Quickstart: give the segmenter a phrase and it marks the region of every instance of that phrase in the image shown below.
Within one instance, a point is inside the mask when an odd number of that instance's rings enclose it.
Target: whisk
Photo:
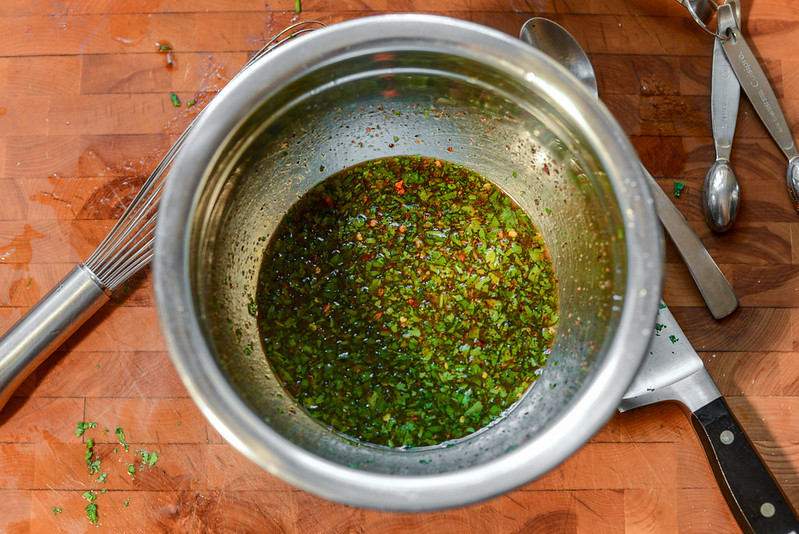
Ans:
[[[169,168],[182,146],[187,135],[201,115],[201,111],[178,138],[158,164],[110,232],[86,261],[76,266],[40,301],[25,314],[0,340],[0,410],[4,406],[15,390],[40,364],[90,317],[108,301],[113,291],[150,262],[153,255],[153,243],[160,196]],[[267,53],[296,36],[324,26],[323,22],[312,20],[295,23],[282,30],[250,58],[236,76]]]

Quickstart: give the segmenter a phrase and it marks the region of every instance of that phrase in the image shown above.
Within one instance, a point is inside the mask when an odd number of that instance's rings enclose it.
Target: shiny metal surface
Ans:
[[[458,506],[496,495],[536,478],[564,460],[591,437],[615,411],[648,346],[658,306],[662,274],[662,234],[635,153],[612,115],[556,62],[509,36],[471,23],[425,15],[394,15],[358,19],[318,30],[279,49],[229,84],[211,103],[186,142],[187,150],[175,163],[163,196],[156,237],[155,283],[160,319],[174,364],[192,397],[223,436],[259,465],[295,485],[329,499],[366,507],[399,510],[421,510]],[[446,446],[404,450],[356,444],[312,420],[289,399],[272,373],[247,304],[253,295],[263,247],[285,211],[303,193],[330,174],[361,161],[400,154],[416,154],[444,159],[473,168],[507,191],[534,220],[547,240],[560,281],[561,320],[553,351],[539,379],[501,421]]]
[[[109,299],[110,293],[87,267],[78,265],[52,290],[17,322],[0,340],[0,409],[4,406],[18,386],[57,348],[68,338]]]
[[[788,124],[777,98],[769,82],[756,57],[746,42],[740,29],[734,29],[728,31],[729,38],[723,41],[723,49],[743,89],[761,120],[788,160],[788,165],[786,173],[786,182],[790,198],[795,208],[799,211],[799,183],[797,179],[799,160],[799,154]]]
[[[706,222],[711,229],[718,232],[725,232],[733,226],[738,211],[740,199],[740,189],[730,162],[730,156],[737,120],[737,116],[741,90],[740,85],[724,52],[721,40],[717,38],[714,42],[711,85],[711,119],[716,157],[706,176],[703,187],[702,206]],[[717,18],[718,34],[723,35],[737,28],[740,15],[740,3],[736,0],[719,6]]]
[[[620,412],[662,401],[676,401],[682,403],[691,413],[722,395],[705,368],[703,362],[690,343],[668,308],[663,304],[658,313],[655,334],[652,339],[648,354],[628,390],[624,395],[619,406]]]
[[[713,317],[719,319],[729,315],[738,307],[739,301],[731,286],[699,238],[676,207],[647,170],[639,162],[654,200],[657,213],[660,220],[676,247],[699,289]],[[562,62],[565,67],[579,78],[588,79],[587,88],[598,99],[597,86],[590,60],[578,42],[562,27],[549,19],[533,18],[526,22],[520,35],[521,39],[534,47],[542,46],[542,51],[553,53],[552,57]]]

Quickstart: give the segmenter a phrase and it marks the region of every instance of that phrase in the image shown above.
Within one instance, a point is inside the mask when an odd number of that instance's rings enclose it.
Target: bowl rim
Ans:
[[[483,25],[436,15],[397,14],[372,16],[339,23],[313,32],[270,53],[231,81],[211,102],[193,127],[166,180],[156,227],[154,266],[154,284],[159,320],[175,369],[200,410],[227,441],[265,470],[302,489],[333,501],[369,508],[403,511],[430,510],[460,506],[492,497],[529,482],[556,467],[589,440],[611,417],[644,358],[652,332],[661,295],[663,247],[661,230],[638,159],[624,132],[605,106],[595,100],[562,66],[519,40]],[[356,470],[316,456],[294,444],[266,425],[241,399],[223,375],[206,343],[193,306],[189,269],[191,225],[200,187],[234,130],[266,96],[309,67],[327,61],[340,52],[371,42],[396,43],[411,41],[422,46],[496,58],[509,75],[535,83],[549,83],[571,102],[572,113],[580,118],[583,133],[604,163],[620,203],[628,252],[628,278],[621,320],[602,367],[564,412],[564,416],[530,442],[494,460],[465,469],[434,475],[389,475]]]

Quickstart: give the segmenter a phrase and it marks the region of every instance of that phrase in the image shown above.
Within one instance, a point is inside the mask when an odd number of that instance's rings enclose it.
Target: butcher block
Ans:
[[[294,21],[316,20],[329,24],[370,15],[400,12],[431,13],[473,21],[515,36],[529,17],[547,17],[566,27],[587,50],[597,73],[600,97],[621,124],[643,162],[695,230],[737,293],[741,307],[723,320],[714,320],[672,243],[666,240],[664,298],[752,443],[794,507],[799,507],[799,216],[785,189],[786,160],[745,97],[741,100],[731,162],[740,183],[741,206],[735,226],[723,235],[709,230],[701,206],[704,177],[715,158],[711,128],[710,87],[713,40],[675,0],[395,0],[10,0],[0,3],[0,333],[5,331],[77,264],[87,259],[179,134],[261,46]],[[117,289],[107,303],[19,387],[0,413],[0,532],[278,532],[295,533],[388,532],[548,533],[739,532],[691,422],[678,404],[662,403],[618,414],[578,452],[550,473],[502,496],[462,508],[415,514],[366,510],[326,501],[296,488],[255,466],[213,429],[188,394],[172,366],[158,322],[150,268],[146,268]],[[799,11],[792,0],[742,0],[742,30],[773,85],[792,130],[799,133]]]

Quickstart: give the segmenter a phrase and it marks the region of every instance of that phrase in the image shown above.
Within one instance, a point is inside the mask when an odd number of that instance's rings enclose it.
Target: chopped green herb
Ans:
[[[170,96],[172,102],[175,107],[179,107],[181,104],[178,96],[173,92],[172,93],[171,91]]]
[[[101,483],[105,483],[109,473],[105,472],[99,476],[96,480]]]
[[[669,338],[669,339],[672,343],[676,343],[679,339],[674,335],[670,335]]]
[[[402,156],[371,161],[346,169],[320,182],[289,209],[265,248],[255,298],[262,344],[276,377],[299,404],[317,420],[355,439],[392,447],[433,445],[473,433],[493,420],[516,401],[533,382],[552,345],[558,321],[557,282],[544,240],[526,213],[498,187],[465,167],[422,156]]]
[[[173,49],[171,45],[167,44],[161,44],[158,49],[159,52],[163,52],[170,51]]]
[[[126,443],[125,439],[126,440],[124,432],[121,428],[122,427],[117,427],[115,431],[115,432],[118,437],[118,442],[122,445],[123,445],[126,451],[128,451],[130,446]]]
[[[125,507],[129,506],[129,499],[126,499],[123,504]]]
[[[127,470],[129,474],[135,474],[136,470],[135,466],[131,464],[129,464]]]
[[[93,449],[94,445],[94,438],[89,438],[86,443],[86,451],[84,457],[85,460],[89,469],[89,474],[93,475],[99,472],[99,469],[101,464],[99,459],[92,460],[94,453]]]
[[[97,504],[92,502],[86,506],[85,510],[86,510],[87,517],[90,523],[97,523],[98,519],[99,519],[98,514],[98,509]]]
[[[83,498],[91,502],[95,500],[96,499],[96,495],[92,492],[91,491],[87,491],[82,494]]]
[[[93,422],[89,422],[79,421],[77,424],[77,428],[75,431],[75,436],[80,436],[84,434],[84,432],[90,428],[93,428],[97,426],[97,423]]]
[[[29,288],[31,285],[32,281],[32,277],[29,277],[29,280],[28,280],[26,288]]]
[[[186,107],[191,107],[195,105],[196,103],[196,101],[194,100],[192,100],[186,103]]]
[[[150,452],[143,450],[138,450],[137,453],[141,454],[143,465],[147,465],[151,467],[160,459],[156,451]]]
[[[655,329],[655,335],[659,337],[660,333],[666,326],[665,324],[657,323],[656,322]]]
[[[62,508],[58,507],[54,507],[50,509],[52,510],[54,515],[56,515],[62,513]]]
[[[300,14],[301,12],[301,0],[295,0],[295,13]]]
[[[679,197],[685,186],[684,182],[675,181],[674,184],[674,195],[675,197]]]

